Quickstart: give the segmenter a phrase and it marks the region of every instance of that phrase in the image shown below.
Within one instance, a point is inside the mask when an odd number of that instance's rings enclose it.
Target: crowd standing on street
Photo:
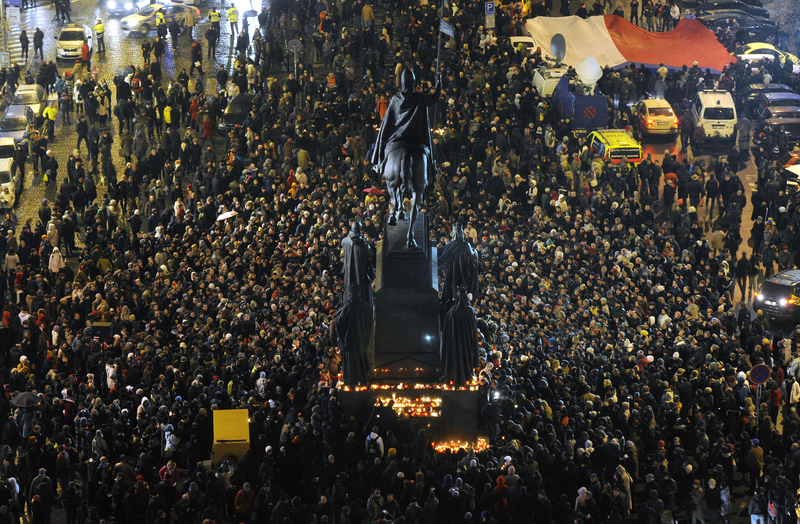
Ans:
[[[692,158],[690,132],[679,149],[640,164],[601,162],[528,81],[541,56],[509,45],[506,36],[520,34],[523,12],[497,12],[497,33],[482,26],[483,2],[444,3],[459,37],[445,39],[437,72],[436,5],[331,3],[273,2],[253,23],[233,8],[211,8],[211,28],[191,43],[191,67],[168,79],[161,67],[167,23],[122,76],[92,68],[90,50],[66,77],[43,64],[33,81],[59,94],[61,115],[75,110],[76,149],[65,159],[52,153],[55,125],[31,133],[14,158],[52,186],[33,220],[18,224],[10,214],[0,226],[3,310],[0,328],[2,443],[0,522],[48,523],[55,508],[63,508],[68,523],[359,523],[376,520],[417,523],[656,524],[667,510],[683,522],[730,523],[738,514],[758,522],[793,523],[800,468],[800,328],[781,331],[752,303],[752,291],[766,274],[795,265],[800,214],[779,161],[789,151],[784,139],[749,156],[749,139],[710,166]],[[386,212],[385,199],[365,190],[382,187],[367,154],[401,73],[412,67],[425,90],[440,72],[444,96],[436,110],[434,150],[438,165],[425,205],[434,243],[445,243],[457,222],[480,254],[480,290],[474,300],[480,334],[479,412],[489,446],[436,452],[423,426],[383,405],[367,415],[344,413],[338,399],[339,354],[329,328],[341,301],[340,241],[358,219],[368,242],[379,240]],[[608,97],[612,128],[631,125],[626,104],[661,81],[676,106],[702,88],[723,82],[738,90],[764,74],[736,64],[716,75],[695,65],[653,73],[644,66],[605,72],[598,85]],[[240,461],[209,462],[215,409],[248,409],[251,447]],[[212,52],[218,40],[221,11],[229,23],[237,56],[232,70],[202,71],[204,39]],[[738,173],[749,160],[758,166],[758,196],[751,201],[755,225],[745,246],[739,231],[746,200]],[[258,93],[243,122],[228,129],[221,117],[232,98]],[[759,396],[747,373],[757,363],[772,371]],[[283,46],[290,37],[304,42],[296,67]],[[18,66],[6,73],[6,83],[28,82]],[[9,403],[21,391],[34,396],[27,408]],[[553,7],[545,0],[525,10],[548,16]],[[42,31],[35,30],[33,54],[42,53]],[[797,83],[786,71],[774,70],[775,78]],[[115,168],[114,155],[125,157],[124,170]]]

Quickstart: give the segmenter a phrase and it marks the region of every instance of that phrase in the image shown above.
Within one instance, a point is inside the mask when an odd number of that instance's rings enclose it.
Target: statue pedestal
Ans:
[[[370,361],[372,365],[372,382],[383,384],[414,383],[431,383],[440,380],[442,366],[440,342],[438,275],[436,248],[431,246],[427,231],[427,216],[420,212],[415,223],[415,238],[421,249],[411,250],[406,248],[407,221],[399,221],[396,226],[386,225],[384,239],[378,243],[374,300],[375,310],[375,322],[370,347]]]
[[[395,401],[395,411],[407,414],[416,434],[417,430],[424,429],[431,442],[437,445],[456,442],[463,446],[474,444],[479,438],[478,418],[480,393],[476,388],[461,390],[445,390],[435,386],[421,388],[404,385],[402,386],[381,386],[343,389],[338,392],[338,398],[344,411],[355,416],[359,426],[379,426],[382,436],[388,429],[396,430],[395,423],[396,416],[386,404],[390,401]],[[432,407],[415,414],[413,410],[408,408],[409,401]],[[372,399],[378,399],[385,407],[375,409]]]

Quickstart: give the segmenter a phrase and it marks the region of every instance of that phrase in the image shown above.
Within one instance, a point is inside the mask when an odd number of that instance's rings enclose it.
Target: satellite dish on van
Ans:
[[[557,63],[560,64],[565,55],[566,51],[566,42],[564,37],[561,33],[557,33],[553,35],[550,44],[551,54],[555,57]]]
[[[594,56],[590,56],[576,67],[576,71],[582,83],[589,85],[594,85],[602,77],[603,72]]]

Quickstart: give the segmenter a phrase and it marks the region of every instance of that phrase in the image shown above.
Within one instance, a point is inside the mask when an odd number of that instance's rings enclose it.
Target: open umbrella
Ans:
[[[132,66],[128,65],[129,66],[124,66],[117,69],[116,72],[117,76],[125,77],[135,72],[135,70]]]
[[[248,10],[243,13],[243,17],[246,18],[254,17],[258,16],[258,13],[254,10]]]
[[[38,395],[31,392],[22,392],[15,394],[11,401],[11,404],[17,407],[31,407],[39,404],[41,400]]]
[[[218,221],[222,221],[233,217],[238,215],[238,212],[234,210],[235,211],[228,211],[223,213],[219,215],[217,219]]]
[[[384,193],[383,190],[373,187],[369,187],[371,188],[364,189],[363,192],[368,193],[375,195],[381,195]]]

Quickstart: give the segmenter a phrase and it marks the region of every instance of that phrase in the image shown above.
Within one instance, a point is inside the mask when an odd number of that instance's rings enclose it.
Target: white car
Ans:
[[[76,24],[65,24],[56,38],[57,42],[56,49],[56,56],[57,60],[77,60],[81,58],[81,47],[85,39],[90,49],[92,48],[92,30],[87,26]]]
[[[532,55],[537,51],[538,47],[533,38],[528,36],[513,36],[508,38],[513,49],[517,49],[519,45],[523,46],[524,50],[527,50],[527,55]]]
[[[23,183],[22,176],[17,168],[15,161],[11,158],[0,159],[0,209],[4,209],[11,210],[21,195]],[[7,187],[9,191],[7,197],[5,190]]]

